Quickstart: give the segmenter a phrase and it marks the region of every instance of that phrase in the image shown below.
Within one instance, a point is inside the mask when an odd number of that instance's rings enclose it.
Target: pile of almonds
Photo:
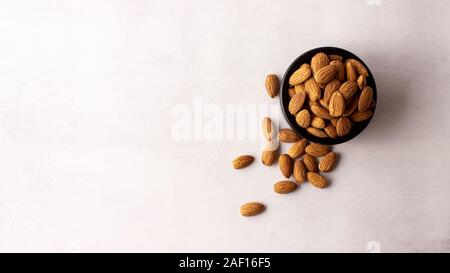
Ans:
[[[354,59],[348,59],[344,62],[343,58],[338,55],[330,55],[320,52],[312,57],[310,64],[306,63],[302,64],[289,78],[289,92],[290,100],[288,108],[290,114],[294,115],[299,126],[306,129],[309,133],[317,137],[324,138],[333,138],[342,137],[350,133],[354,123],[365,121],[371,117],[373,113],[371,109],[375,107],[375,103],[373,99],[373,91],[371,87],[366,85],[368,75],[368,71],[362,63]]]

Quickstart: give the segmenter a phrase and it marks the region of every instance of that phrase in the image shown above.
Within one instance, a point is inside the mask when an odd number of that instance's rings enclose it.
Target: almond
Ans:
[[[311,119],[309,111],[307,109],[303,109],[298,113],[296,117],[296,121],[299,126],[303,128],[307,128],[310,124]]]
[[[329,112],[329,111],[324,108],[320,106],[316,106],[315,105],[311,106],[311,111],[317,116],[324,119],[330,119],[332,118]]]
[[[293,96],[289,103],[288,108],[289,112],[294,115],[301,109],[305,101],[306,94],[305,93],[305,92],[300,91],[300,92]]]
[[[351,81],[355,81],[357,80],[357,76],[355,68],[354,68],[350,62],[348,62],[345,64],[346,70],[347,80]]]
[[[331,97],[334,92],[339,90],[340,82],[339,80],[331,80],[326,86],[324,92],[324,101],[328,104],[330,103]]]
[[[336,79],[342,82],[345,80],[345,66],[343,62],[339,60],[333,60],[330,64],[335,66],[336,68]]]
[[[342,136],[341,137],[346,135],[350,132],[351,128],[351,124],[350,120],[346,117],[340,117],[337,123],[336,129],[338,136]]]
[[[359,89],[363,90],[366,86],[366,77],[362,75],[360,75],[357,80],[357,84],[359,88]]]
[[[296,159],[294,163],[293,172],[293,176],[296,182],[299,183],[303,183],[306,179],[306,168],[304,164],[300,159]]]
[[[330,121],[333,126],[336,127],[337,125],[338,118],[332,118]]]
[[[305,151],[305,149],[308,144],[307,140],[305,139],[303,139],[293,144],[289,149],[287,153],[292,159],[294,159],[303,155]]]
[[[301,139],[297,134],[296,132],[291,129],[280,129],[279,134],[279,141],[287,143],[293,143],[298,141]]]
[[[250,202],[243,204],[240,208],[240,214],[243,216],[253,216],[259,214],[265,210],[265,206],[262,204],[258,202]]]
[[[308,154],[306,154],[303,158],[303,160],[302,160],[306,168],[309,172],[316,172],[318,169],[318,165],[315,157],[312,156]]]
[[[342,115],[342,116],[346,117],[350,115],[357,109],[358,105],[359,97],[355,96],[353,96],[348,102],[350,103],[346,106],[345,111]]]
[[[324,156],[331,151],[329,146],[315,143],[310,143],[305,149],[306,153],[312,156],[316,157],[320,157]]]
[[[329,105],[329,112],[332,117],[339,117],[344,113],[345,109],[345,101],[343,96],[339,91],[335,91],[332,96]]]
[[[311,126],[319,129],[323,129],[325,127],[325,123],[324,119],[320,118],[321,117],[314,116],[311,121]]]
[[[295,96],[296,93],[294,88],[289,88],[288,91],[289,96],[291,99],[294,95]]]
[[[364,112],[357,112],[351,115],[351,119],[356,122],[360,122],[364,121],[368,119],[372,116],[372,111],[368,110]]]
[[[342,61],[343,59],[343,57],[339,55],[333,54],[329,54],[327,55],[329,59],[330,60],[332,61],[337,60]]]
[[[254,161],[254,157],[250,155],[243,155],[236,158],[232,161],[232,164],[235,169],[240,169],[249,166]]]
[[[268,95],[272,98],[276,97],[278,95],[279,89],[279,77],[273,74],[270,74],[266,76],[265,84],[267,92]]]
[[[310,134],[320,138],[327,138],[327,134],[323,131],[320,129],[313,127],[309,127],[306,129],[309,134],[310,132]]]
[[[345,62],[348,62],[352,64],[352,65],[356,70],[358,74],[363,76],[366,77],[369,75],[368,71],[364,65],[360,62],[354,59],[349,59]]]
[[[271,141],[274,137],[275,133],[275,129],[274,128],[271,120],[269,117],[265,117],[262,121],[262,132],[264,136],[264,137],[267,141]]]
[[[328,65],[319,69],[315,75],[315,79],[318,84],[326,84],[332,80],[333,80],[336,74],[336,67],[333,65]]]
[[[315,74],[316,74],[318,70],[325,66],[329,65],[330,62],[327,55],[324,53],[322,52],[320,52],[318,53],[312,57],[311,62],[311,69],[314,75]]]
[[[331,171],[334,167],[336,163],[337,159],[337,157],[336,153],[332,152],[330,152],[324,156],[320,161],[319,166],[319,170],[323,172],[327,172]]]
[[[299,69],[294,72],[290,77],[289,80],[289,84],[292,85],[296,85],[300,84],[308,79],[311,75],[311,70],[310,65],[305,63],[306,64],[302,64]]]
[[[358,88],[357,83],[353,81],[347,81],[340,85],[339,91],[343,94],[345,100],[347,100],[349,99],[357,92]]]
[[[295,94],[299,93],[300,92],[304,92],[306,93],[305,87],[303,82],[302,84],[298,84],[294,86]]]
[[[314,172],[308,172],[307,174],[307,178],[310,183],[314,186],[318,188],[325,188],[328,184],[327,180],[322,176]]]
[[[314,78],[309,78],[305,83],[305,90],[307,91],[309,99],[312,101],[316,101],[320,99],[321,95],[321,90]]]
[[[337,135],[338,137],[335,127],[331,124],[327,124],[329,125],[325,126],[324,130],[329,137],[333,139],[337,138]]]
[[[281,154],[279,158],[279,163],[280,169],[283,175],[287,178],[288,178],[291,176],[292,172],[292,164],[291,157],[287,154]]]
[[[277,193],[281,194],[285,194],[289,193],[293,191],[297,188],[297,183],[287,180],[285,181],[280,181],[274,184],[274,191]]]
[[[313,101],[309,100],[308,103],[309,107],[311,108],[313,106],[321,106],[319,102],[317,101]]]
[[[373,91],[371,87],[370,86],[366,86],[362,91],[359,99],[358,106],[358,111],[360,112],[364,112],[369,109],[372,103],[373,95]]]
[[[327,110],[329,110],[329,104],[325,102],[325,101],[323,98],[319,100],[319,102],[320,106],[326,109]]]

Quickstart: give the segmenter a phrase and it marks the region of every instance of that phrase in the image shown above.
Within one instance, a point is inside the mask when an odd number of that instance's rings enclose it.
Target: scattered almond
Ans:
[[[297,183],[287,180],[285,181],[280,181],[274,184],[274,191],[277,193],[281,194],[285,194],[289,193],[293,191],[297,188]]]
[[[259,214],[265,210],[265,206],[262,204],[258,202],[250,202],[243,204],[240,208],[240,214],[243,216],[253,216]]]
[[[279,132],[279,141],[282,142],[289,143],[293,143],[298,141],[301,139],[297,134],[296,132],[291,129],[280,129]]]
[[[312,143],[308,145],[307,145],[305,149],[306,153],[312,156],[317,157],[321,157],[325,155],[330,152],[330,148],[329,146],[316,143]]]
[[[232,161],[232,164],[235,169],[240,169],[249,166],[254,161],[254,157],[250,155],[243,155],[236,158]]]
[[[327,154],[320,160],[319,165],[319,170],[323,172],[327,172],[331,171],[334,167],[336,163],[337,157],[336,153],[332,152],[330,152]]]
[[[303,158],[302,160],[306,168],[309,172],[316,172],[318,169],[318,164],[316,158],[308,154],[306,154]]]
[[[269,117],[265,117],[262,121],[262,130],[264,137],[267,141],[271,141],[274,138],[275,130],[272,123],[271,119]]]
[[[292,161],[291,157],[287,154],[281,154],[279,158],[279,166],[282,173],[286,178],[289,178],[291,176],[292,172]]]
[[[305,139],[303,139],[293,144],[289,149],[287,153],[292,159],[294,159],[303,155],[305,151],[305,149],[308,144],[307,140]]]
[[[268,95],[272,98],[273,98],[277,96],[279,91],[279,77],[273,74],[269,74],[266,78],[265,84],[267,92]]]
[[[304,164],[300,159],[296,159],[294,163],[293,172],[293,176],[296,182],[299,183],[303,183],[306,179],[306,168]]]
[[[307,174],[307,178],[310,183],[314,186],[318,188],[325,188],[328,184],[327,180],[322,176],[314,172],[308,172]]]

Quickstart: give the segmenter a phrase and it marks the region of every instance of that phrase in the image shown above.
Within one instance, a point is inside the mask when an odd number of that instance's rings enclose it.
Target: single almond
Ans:
[[[290,76],[289,80],[289,84],[292,85],[297,85],[302,83],[308,79],[311,75],[311,70],[310,65],[305,63],[306,64],[302,64],[299,69],[298,69]]]
[[[331,119],[332,117],[329,112],[329,111],[324,108],[320,106],[311,106],[311,110],[315,115],[324,119]]]
[[[232,164],[235,169],[240,169],[249,166],[254,161],[254,157],[250,155],[243,155],[236,158],[232,161]]]
[[[280,142],[289,143],[293,143],[298,141],[301,139],[297,134],[296,132],[291,129],[280,129],[279,132],[279,140]]]
[[[362,75],[360,75],[357,80],[357,83],[360,90],[363,90],[366,86],[367,82],[366,81],[366,77]]]
[[[315,74],[316,74],[318,70],[325,66],[329,65],[330,61],[325,53],[321,52],[318,53],[312,57],[311,62],[311,69],[314,75]]]
[[[359,112],[363,112],[367,111],[370,107],[372,103],[373,95],[373,91],[371,87],[370,86],[366,86],[362,91],[359,99],[358,106],[358,110]]]
[[[357,91],[358,89],[357,83],[353,81],[346,81],[340,85],[339,91],[341,92],[344,97],[345,101],[346,100],[350,99]]]
[[[302,109],[296,116],[296,121],[299,126],[303,128],[307,128],[310,124],[311,120],[311,117],[309,111],[306,109]]]
[[[278,149],[278,143],[271,142],[267,144],[263,150],[261,156],[261,160],[264,165],[268,166],[272,166],[276,160],[277,159]]]
[[[366,77],[369,75],[367,68],[360,62],[357,60],[353,59],[349,59],[345,62],[348,62],[352,64],[352,65],[356,70],[358,74],[363,76]]]
[[[277,193],[281,194],[285,194],[289,193],[293,191],[297,188],[297,183],[287,180],[285,181],[280,181],[274,184],[274,191]]]
[[[332,117],[339,117],[344,113],[345,109],[345,101],[343,96],[339,91],[335,91],[332,96],[329,105],[329,112]]]
[[[326,155],[326,154],[330,152],[330,148],[329,146],[316,143],[312,143],[305,147],[305,149],[306,153],[312,156],[317,157],[321,157]]]
[[[321,91],[320,87],[317,83],[313,77],[310,77],[305,83],[305,90],[307,91],[309,99],[312,101],[316,101],[320,99],[321,95]]]
[[[314,172],[308,172],[307,174],[307,178],[310,183],[314,186],[318,188],[325,188],[328,184],[327,180],[322,176]]]
[[[306,129],[309,134],[310,132],[310,134],[320,138],[326,138],[328,137],[326,133],[322,130],[314,127],[309,127]]]
[[[294,163],[293,172],[293,176],[296,182],[299,183],[303,183],[306,179],[306,172],[307,172],[306,168],[304,164],[300,159],[296,159]]]
[[[337,159],[337,154],[333,152],[330,152],[327,154],[320,160],[319,165],[319,170],[323,172],[328,172],[332,170],[335,166]]]
[[[333,54],[329,54],[327,55],[330,61],[338,60],[341,61],[343,60],[343,57],[339,55]]]
[[[273,124],[270,118],[269,117],[265,117],[262,121],[262,132],[264,136],[264,137],[267,141],[271,141],[275,136],[275,130],[273,126]]]
[[[356,122],[361,122],[366,120],[370,118],[372,115],[373,114],[372,111],[368,110],[364,112],[355,112],[355,113],[351,115],[351,119]]]
[[[331,138],[333,139],[337,138],[337,135],[338,137],[335,127],[331,124],[329,124],[325,126],[324,130],[327,135]]]
[[[305,92],[300,91],[300,92],[293,96],[289,103],[288,108],[289,112],[294,115],[301,109],[305,101],[306,94],[305,93]]]
[[[354,96],[350,99],[351,100],[345,101],[349,103],[345,105],[347,106],[346,107],[344,113],[341,115],[345,117],[349,116],[357,109],[359,100],[359,96]]]
[[[316,172],[318,169],[318,164],[316,158],[308,154],[307,154],[303,157],[302,161],[304,164],[306,168],[309,172]]]
[[[272,98],[276,97],[278,95],[279,89],[279,77],[273,74],[270,74],[266,76],[265,84],[267,92],[268,95]]]
[[[250,202],[243,204],[240,208],[240,214],[247,217],[256,215],[261,213],[265,210],[265,206],[262,204],[258,202]]]
[[[335,66],[333,65],[328,65],[319,69],[315,75],[314,74],[315,79],[318,84],[326,84],[335,78],[335,77],[337,70]]]
[[[323,129],[325,126],[325,120],[317,116],[314,116],[311,121],[311,126],[319,129]]]
[[[346,62],[345,66],[346,68],[346,73],[348,82],[349,81],[356,81],[358,76],[355,69],[350,62]]]
[[[335,79],[335,80],[330,81],[326,86],[324,91],[324,95],[323,98],[326,103],[329,104],[331,97],[334,92],[339,90],[340,82],[340,81]]]
[[[303,139],[293,144],[289,149],[287,153],[292,159],[294,159],[303,155],[305,151],[306,146],[308,145],[308,141],[305,139]]]
[[[343,136],[347,135],[350,132],[351,128],[351,124],[350,120],[346,117],[340,117],[337,123],[336,129],[338,136],[342,137]]]
[[[292,161],[291,157],[287,154],[281,154],[279,158],[279,166],[282,173],[286,178],[289,178],[291,176],[292,172]]]
[[[330,64],[335,66],[336,68],[336,79],[342,82],[345,80],[345,67],[344,63],[340,60],[334,60],[330,62]]]

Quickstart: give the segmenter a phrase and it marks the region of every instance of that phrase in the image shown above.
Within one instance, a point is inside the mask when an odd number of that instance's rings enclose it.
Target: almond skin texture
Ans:
[[[368,71],[364,65],[360,62],[354,59],[349,59],[345,62],[348,62],[352,64],[352,65],[356,70],[358,74],[363,76],[366,77],[369,75]]]
[[[298,94],[300,92],[305,92],[306,94],[305,86],[304,88],[304,83],[300,84],[298,84],[294,86],[295,94]]]
[[[284,177],[288,178],[291,176],[292,172],[292,161],[291,157],[287,154],[281,154],[279,158],[279,163],[280,169]]]
[[[307,132],[317,137],[322,138],[327,138],[327,134],[323,131],[320,129],[313,127],[309,127],[305,130],[307,130]]]
[[[306,153],[312,156],[316,157],[320,157],[324,156],[330,152],[330,148],[329,146],[315,143],[310,143],[305,149]]]
[[[330,152],[324,156],[320,161],[319,166],[319,170],[323,172],[328,172],[332,170],[335,166],[337,159],[337,157],[336,153],[332,152]]]
[[[340,85],[339,91],[343,94],[345,100],[347,100],[349,99],[357,92],[358,88],[357,83],[353,81],[347,81]]]
[[[329,137],[333,139],[337,138],[337,135],[338,137],[335,127],[331,124],[327,124],[329,125],[325,126],[324,130]]]
[[[340,117],[337,123],[336,129],[338,136],[342,137],[343,136],[347,135],[350,132],[351,128],[351,123],[349,119],[345,117]]]
[[[363,90],[366,86],[366,77],[362,75],[360,75],[357,80],[357,82],[359,89]]]
[[[345,111],[342,115],[342,116],[346,117],[350,115],[357,109],[359,100],[359,97],[355,96],[349,100],[349,104],[346,106]]]
[[[366,86],[362,91],[359,99],[358,106],[358,110],[359,112],[363,112],[367,111],[370,107],[372,103],[373,95],[373,91],[371,87],[370,86]]]
[[[296,121],[299,126],[303,128],[307,128],[310,124],[311,120],[311,117],[309,112],[307,109],[303,109],[298,113],[296,117]]]
[[[293,159],[297,158],[301,156],[305,153],[305,149],[308,144],[307,140],[305,139],[303,139],[293,144],[289,149],[287,153],[292,159]]]
[[[321,95],[321,91],[320,87],[317,83],[314,78],[309,78],[305,83],[305,90],[307,91],[309,99],[312,101],[316,101],[320,99]]]
[[[262,163],[266,166],[272,166],[276,160],[277,156],[277,150],[272,151],[268,150],[263,150],[265,151],[262,151],[261,159]]]
[[[305,101],[306,93],[304,92],[299,92],[290,100],[288,108],[289,112],[294,115],[298,113],[296,112],[299,112],[303,105]]]
[[[329,65],[330,61],[325,53],[321,52],[318,53],[312,57],[311,62],[311,69],[314,75],[315,74],[316,74],[318,70],[325,66]]]
[[[318,169],[318,165],[316,159],[312,156],[308,154],[306,154],[303,158],[303,160],[302,160],[308,172],[316,172]]]
[[[293,143],[298,141],[301,139],[297,134],[296,132],[290,129],[280,129],[279,134],[279,141],[286,143]]]
[[[311,75],[311,69],[309,64],[302,64],[298,70],[297,70],[290,76],[289,80],[289,84],[291,85],[295,85],[300,84],[307,80]]]
[[[338,60],[341,61],[343,60],[343,57],[339,55],[333,54],[329,54],[327,55],[330,61]]]
[[[339,80],[331,80],[326,86],[324,92],[324,96],[323,98],[325,102],[329,104],[331,97],[334,92],[339,90],[340,83]]]
[[[267,92],[268,95],[272,98],[276,97],[278,95],[279,89],[279,77],[273,74],[270,74],[266,76],[265,84]]]
[[[258,202],[250,202],[243,204],[240,208],[240,214],[247,217],[252,216],[259,214],[265,210],[265,206],[262,204]]]
[[[347,62],[345,66],[346,66],[346,70],[347,80],[352,81],[357,81],[357,77],[358,77],[355,69],[350,62]]]
[[[315,77],[316,82],[319,84],[326,84],[335,78],[336,72],[337,71],[335,66],[333,65],[328,65],[324,67],[323,67],[317,71],[317,72],[314,77]]]
[[[332,96],[329,105],[329,112],[332,117],[341,117],[345,110],[345,101],[343,96],[339,91],[335,91]]]
[[[317,116],[324,119],[332,119],[332,117],[329,112],[329,111],[324,108],[320,106],[311,106],[311,111]]]
[[[368,110],[369,111],[361,112],[355,112],[355,113],[351,115],[351,119],[356,122],[360,122],[364,121],[368,119],[372,116],[372,111]]]
[[[267,117],[265,117],[262,122],[262,130],[264,137],[267,141],[271,141],[274,137],[275,132],[271,119]]]
[[[305,166],[303,162],[299,159],[296,159],[294,163],[293,172],[293,176],[296,182],[299,183],[303,183],[306,179],[306,175],[307,171]]]
[[[340,119],[336,118],[332,118],[330,121],[330,122],[335,128],[337,125],[337,121]]]
[[[319,102],[320,106],[321,106],[327,110],[329,110],[329,107],[328,102],[327,104],[323,98],[319,100]]]
[[[295,96],[296,93],[294,88],[290,88],[288,90],[289,96],[291,99],[294,95]]]
[[[336,68],[336,79],[340,81],[341,82],[345,81],[345,66],[343,62],[339,60],[333,60],[330,64],[335,66]]]
[[[243,155],[236,158],[232,161],[232,164],[235,169],[239,169],[244,168],[250,165],[254,161],[254,157],[250,155]]]
[[[320,118],[321,117],[314,116],[312,120],[311,121],[311,126],[319,129],[323,129],[325,127],[325,123],[324,119]]]
[[[274,191],[277,193],[281,194],[285,194],[289,193],[293,191],[297,188],[297,183],[294,183],[296,182],[285,180],[287,181],[280,181],[274,184]]]
[[[314,186],[318,188],[325,188],[328,184],[327,180],[322,176],[314,172],[308,172],[307,174],[307,178],[310,183]]]

